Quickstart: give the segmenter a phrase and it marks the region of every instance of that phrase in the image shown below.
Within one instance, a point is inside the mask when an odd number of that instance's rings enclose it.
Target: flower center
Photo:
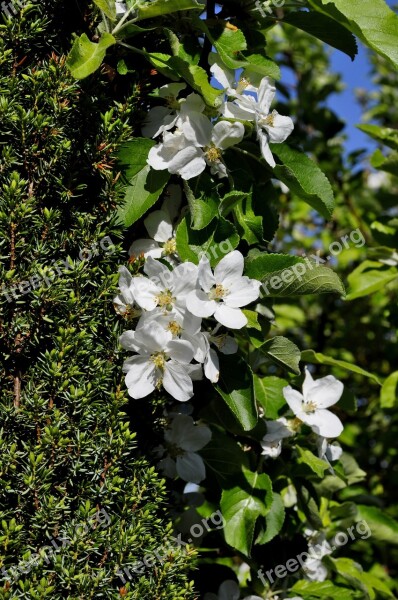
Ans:
[[[182,330],[183,330],[180,324],[175,321],[170,321],[167,328],[172,334],[174,336],[181,334]]]
[[[165,243],[163,247],[163,250],[166,255],[174,254],[176,251],[176,240],[173,238],[172,238],[165,242]]]
[[[167,447],[168,453],[171,458],[176,458],[179,456],[183,456],[185,453],[185,451],[174,444],[169,444]]]
[[[221,154],[222,156],[221,150],[215,147],[216,146],[212,146],[205,149],[205,154],[206,158],[210,163],[219,162],[221,159]]]
[[[303,404],[303,411],[306,413],[312,413],[316,411],[317,410],[317,406],[315,402],[314,401],[310,401]]]
[[[158,306],[168,311],[172,310],[175,299],[172,295],[171,291],[167,289],[162,292],[156,296],[156,302]]]
[[[243,91],[250,85],[250,81],[247,78],[243,77],[241,77],[236,87],[236,89],[237,93],[241,93]]]
[[[227,337],[227,333],[217,336],[213,336],[211,337],[211,341],[216,345],[219,350],[221,350],[226,343]]]
[[[158,352],[160,353],[152,354],[150,358],[153,363],[154,363],[155,367],[160,368],[158,369],[164,370],[166,359],[164,352]]]
[[[209,297],[210,299],[218,301],[222,299],[228,294],[228,290],[224,288],[222,284],[216,284],[216,285],[210,292]]]
[[[266,117],[261,119],[259,123],[260,125],[265,126],[274,127],[274,120],[276,116],[276,111],[274,111],[271,113]]]

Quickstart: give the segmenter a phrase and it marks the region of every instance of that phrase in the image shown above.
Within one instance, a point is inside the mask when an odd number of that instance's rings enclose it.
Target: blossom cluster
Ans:
[[[139,317],[134,329],[127,330],[120,337],[121,346],[135,354],[124,362],[128,392],[135,399],[141,398],[162,387],[176,400],[185,402],[193,396],[193,380],[201,378],[203,374],[215,384],[219,378],[219,361],[216,349],[226,355],[237,352],[237,343],[227,330],[242,329],[248,321],[241,308],[255,301],[259,295],[260,282],[243,276],[244,260],[240,251],[231,251],[220,260],[213,272],[207,257],[203,254],[197,266],[191,262],[180,263],[172,236],[171,214],[167,206],[147,217],[146,227],[153,232],[154,240],[146,246],[143,274],[133,276],[125,266],[119,268],[119,282],[120,294],[114,299],[114,303],[120,313],[128,316]],[[130,250],[132,254],[145,246],[144,240],[137,240]]]
[[[279,115],[277,111],[270,109],[277,90],[268,77],[262,77],[257,87],[245,77],[235,82],[235,71],[226,68],[215,55],[210,55],[211,71],[215,79],[224,90],[225,98],[218,108],[210,111],[200,96],[195,93],[179,97],[186,89],[185,83],[173,83],[162,86],[159,90],[159,96],[166,104],[162,106],[156,106],[149,111],[142,129],[143,135],[160,140],[149,152],[148,163],[154,170],[166,170],[187,180],[199,175],[208,167],[213,175],[219,178],[228,177],[227,168],[223,158],[224,151],[239,144],[245,136],[245,125],[254,126],[263,157],[272,168],[276,164],[269,146],[269,142],[280,143],[285,141],[294,128],[291,118]]]
[[[281,453],[283,440],[293,436],[303,424],[308,425],[318,437],[317,442],[319,456],[328,462],[338,460],[342,454],[342,450],[340,446],[329,443],[328,439],[337,437],[343,432],[343,425],[338,417],[327,409],[339,401],[343,392],[343,384],[333,376],[327,376],[315,381],[307,368],[305,368],[305,379],[301,393],[289,386],[283,387],[283,394],[286,401],[294,415],[292,419],[284,417],[271,421],[266,421],[268,431],[262,441],[263,455],[274,458],[278,457]]]

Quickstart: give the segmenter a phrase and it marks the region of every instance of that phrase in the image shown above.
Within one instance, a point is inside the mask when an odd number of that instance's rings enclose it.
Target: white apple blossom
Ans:
[[[166,106],[157,106],[149,110],[142,128],[142,132],[145,137],[153,138],[156,137],[165,131],[172,129],[176,123],[181,104],[181,100],[177,99],[180,92],[186,88],[186,84],[180,83],[170,83],[159,88],[159,97],[166,100]]]
[[[330,463],[334,461],[339,460],[343,452],[342,448],[336,443],[330,444],[326,438],[319,436],[317,442],[318,450],[318,454],[320,458],[325,460]]]
[[[257,93],[259,84],[261,80],[261,76],[254,73],[249,74],[245,70],[238,80],[236,80],[236,71],[225,66],[217,53],[210,53],[209,56],[210,71],[215,79],[224,89],[227,96],[240,97],[245,92]]]
[[[202,317],[209,317],[213,315],[218,322],[231,329],[239,329],[247,325],[247,319],[240,308],[256,300],[259,295],[260,282],[243,276],[244,261],[243,256],[239,251],[232,251],[223,258],[214,269],[214,276],[211,270],[209,260],[204,256],[200,259],[198,274],[198,282],[200,287],[189,293],[186,299],[187,309],[195,315]]]
[[[219,324],[212,332],[202,332],[199,334],[198,349],[195,354],[194,359],[201,363],[203,363],[205,376],[213,383],[217,383],[219,379],[219,360],[216,351],[209,344],[214,344],[220,352],[227,355],[232,354],[237,352],[238,346],[234,338],[226,334],[216,335],[216,334],[220,326]]]
[[[225,117],[254,122],[260,144],[261,151],[264,158],[271,167],[275,167],[276,164],[269,146],[269,142],[280,143],[284,142],[294,129],[293,121],[290,117],[282,116],[275,110],[270,113],[270,108],[276,92],[276,88],[271,83],[268,77],[264,77],[261,81],[258,91],[257,100],[252,96],[247,95],[245,96],[241,95],[235,98],[233,102],[225,102],[222,113]]]
[[[178,216],[181,203],[181,187],[175,184],[170,184],[166,191],[166,197],[163,202],[160,209],[152,212],[148,216],[144,221],[145,226],[149,235],[153,239],[141,239],[134,241],[129,250],[129,256],[135,256],[143,255],[146,259],[149,255],[153,258],[164,258],[169,262],[174,265],[178,263],[175,236],[175,231],[174,224]]]
[[[119,278],[118,285],[121,293],[114,297],[113,302],[115,310],[124,317],[135,317],[140,315],[141,311],[134,307],[135,302],[132,283],[133,277],[125,266],[120,266],[118,270],[119,274]]]
[[[177,414],[172,421],[171,425],[165,432],[164,436],[166,444],[168,456],[159,462],[159,467],[166,476],[174,478],[178,475],[182,479],[187,482],[198,483],[202,481],[206,475],[205,467],[203,459],[197,452],[207,445],[211,438],[211,431],[206,425],[195,425],[193,420],[189,415]]]
[[[282,440],[294,435],[294,431],[289,420],[283,417],[275,420],[265,421],[267,428],[267,433],[260,442],[263,450],[261,454],[272,458],[276,458],[280,455],[282,448]]]
[[[323,437],[330,438],[338,437],[343,432],[343,425],[338,417],[326,409],[339,401],[343,391],[343,384],[333,376],[328,376],[315,381],[306,367],[302,394],[294,389],[290,386],[283,387],[283,394],[286,401],[297,418],[311,427],[314,432]]]
[[[325,581],[328,575],[328,568],[321,562],[323,557],[332,553],[332,549],[326,538],[325,533],[316,531],[311,528],[307,528],[304,533],[309,540],[308,547],[309,556],[305,561],[303,569],[307,580],[320,582]]]
[[[155,170],[167,170],[173,174],[179,174],[183,179],[188,180],[197,176],[205,170],[206,166],[210,166],[211,173],[221,177],[227,177],[227,170],[222,158],[223,151],[241,141],[244,135],[244,127],[240,122],[231,123],[227,121],[222,121],[213,126],[209,119],[200,113],[184,115],[181,121],[181,127],[173,133],[166,132],[162,141],[150,150],[148,157],[148,164]]]
[[[151,311],[158,309],[158,313],[167,314],[173,312],[184,318],[186,311],[186,300],[187,296],[196,286],[198,267],[192,263],[186,262],[179,265],[170,271],[166,266],[149,256],[144,266],[144,271],[148,276],[148,278],[139,276],[133,278],[133,285],[135,301],[142,308],[147,311]]]
[[[124,348],[138,354],[124,361],[123,369],[126,374],[125,380],[129,395],[136,399],[143,398],[155,390],[163,386],[166,391],[177,400],[184,402],[193,396],[193,390],[192,381],[187,368],[193,358],[194,350],[190,343],[185,340],[175,340],[170,332],[165,331],[161,326],[154,322],[135,331],[130,330],[123,333],[120,338],[120,344]]]
[[[218,590],[218,594],[210,593],[206,593],[203,600],[239,600],[240,596],[240,590],[238,585],[235,581],[231,580],[225,580],[220,586]],[[259,596],[253,595],[249,595],[242,600],[262,600]]]

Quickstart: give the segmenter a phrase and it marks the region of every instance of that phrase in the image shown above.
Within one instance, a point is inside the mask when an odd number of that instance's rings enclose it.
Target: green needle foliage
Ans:
[[[114,154],[121,143],[131,137],[133,119],[130,115],[140,101],[137,85],[127,103],[117,102],[117,91],[111,87],[107,75],[100,75],[81,85],[71,77],[61,52],[70,43],[71,12],[60,2],[50,5],[28,5],[11,19],[4,19],[1,28],[1,83],[0,252],[1,256],[0,387],[1,434],[0,441],[0,504],[2,520],[0,535],[1,599],[65,599],[111,598],[180,600],[194,597],[186,575],[193,558],[178,549],[136,574],[131,583],[121,570],[143,559],[145,555],[172,543],[172,532],[168,517],[164,482],[137,449],[133,422],[130,428],[124,409],[128,396],[122,383],[121,358],[116,350],[120,324],[111,302],[116,290],[118,265],[126,260],[120,244],[121,230],[113,218],[117,195],[112,167]],[[85,17],[83,6],[76,14]]]

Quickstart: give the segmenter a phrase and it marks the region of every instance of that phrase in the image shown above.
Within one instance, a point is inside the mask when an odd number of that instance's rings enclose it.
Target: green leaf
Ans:
[[[356,592],[336,585],[329,581],[319,582],[313,582],[302,580],[294,584],[291,590],[293,592],[301,595],[306,600],[307,598],[311,600],[315,598],[323,600],[359,600],[359,597]]]
[[[191,229],[189,214],[181,222],[177,228],[176,238],[177,250],[183,261],[191,261],[198,265],[200,257],[203,253],[208,256],[211,266],[215,266],[221,259],[226,254],[236,248],[239,242],[239,237],[234,226],[228,221],[221,217],[217,220],[215,219],[206,227],[199,231]]]
[[[304,153],[294,149],[285,144],[269,144],[274,155],[278,157],[283,165],[277,165],[274,169],[275,176],[288,186],[291,191],[311,206],[318,212],[327,219],[331,218],[334,208],[334,197],[332,188],[328,180],[317,164],[313,161]]]
[[[218,214],[219,200],[214,185],[209,178],[208,185],[206,186],[199,187],[198,183],[194,191],[191,188],[188,183],[184,180],[184,189],[188,202],[192,220],[191,223],[191,228],[194,230],[201,230],[208,226],[211,222]],[[199,177],[199,181],[205,178]]]
[[[248,195],[248,192],[241,192],[234,190],[229,192],[220,200],[219,209],[219,214],[223,216],[227,216],[240,201]]]
[[[371,165],[375,168],[392,174],[395,176],[398,176],[398,152],[394,152],[388,155],[389,156],[384,156],[380,149],[377,149],[372,156],[370,160]]]
[[[279,412],[282,407],[286,406],[286,401],[282,393],[283,388],[289,385],[286,380],[275,376],[270,376],[261,378],[254,374],[254,389],[256,400],[264,409],[266,418],[274,420],[280,417]]]
[[[337,574],[347,580],[351,585],[365,594],[365,598],[369,598],[373,600],[375,596],[368,587],[364,581],[363,576],[363,570],[362,566],[351,559],[343,557],[344,558],[333,558],[328,555],[327,562],[333,566],[333,568]]]
[[[220,95],[222,95],[223,91],[210,85],[206,71],[200,66],[190,64],[178,56],[173,56],[168,59],[167,64],[170,68],[182,78],[195,90],[200,94],[208,105],[212,107],[219,106],[221,103]]]
[[[301,361],[314,364],[320,364],[339,367],[346,370],[363,376],[369,378],[373,380],[380,385],[382,384],[379,379],[376,375],[372,374],[365,370],[353,364],[340,360],[325,356],[324,354],[315,352],[314,350],[306,350],[301,353]]]
[[[122,183],[128,182],[122,205],[118,208],[117,215],[119,220],[124,226],[128,227],[134,223],[147,212],[147,210],[153,206],[162,192],[169,179],[170,175],[167,171],[155,171],[147,165],[147,159],[149,150],[154,144],[153,140],[142,138],[137,138],[121,146],[118,156],[118,164],[122,171]]]
[[[296,445],[296,449],[298,453],[298,464],[304,464],[308,466],[319,478],[323,478],[325,471],[329,469],[329,464],[325,461],[321,459],[316,456],[309,450]]]
[[[345,290],[342,282],[334,271],[307,258],[303,259],[295,256],[274,254],[262,254],[248,260],[246,264],[246,274],[250,277],[263,281],[262,290],[271,297],[286,297],[310,294],[337,293],[344,296]]]
[[[282,528],[285,518],[285,509],[284,504],[282,498],[279,494],[273,493],[272,503],[268,513],[266,516],[266,530],[258,536],[256,543],[261,545],[269,542],[279,533]]]
[[[226,67],[233,69],[240,68],[246,64],[239,59],[239,54],[247,48],[245,36],[241,30],[233,26],[230,28],[225,21],[217,22],[213,25],[214,21],[206,21],[208,37],[216,49]]]
[[[383,288],[390,282],[394,280],[398,277],[398,270],[394,267],[390,267],[386,265],[373,261],[366,260],[348,276],[349,289],[345,300],[349,301],[369,295]]]
[[[75,40],[71,50],[67,58],[66,64],[74,78],[78,79],[83,79],[96,71],[101,65],[106,54],[108,48],[116,43],[116,39],[109,33],[103,33],[98,43],[91,42],[85,33]]]
[[[94,0],[94,2],[104,13],[110,20],[115,21],[116,19],[116,5],[114,0]]]
[[[268,475],[250,471],[244,468],[242,470],[243,477],[239,481],[240,485],[236,485],[230,489],[223,490],[220,505],[222,514],[225,520],[224,533],[226,542],[235,549],[247,556],[250,556],[251,549],[256,521],[261,516],[266,516],[270,505],[272,501],[272,490],[271,481]]]
[[[324,14],[305,11],[297,11],[286,14],[280,24],[287,23],[306,32],[335,48],[347,54],[353,61],[358,52],[357,44],[354,36],[342,25]]]
[[[138,4],[137,9],[137,20],[149,19],[174,13],[179,11],[192,10],[197,10],[204,11],[205,6],[194,0],[154,0],[144,4]]]
[[[398,399],[397,395],[398,377],[398,371],[395,371],[385,380],[382,386],[380,399],[380,403],[382,408],[393,408],[396,403]]]
[[[390,128],[377,126],[378,125],[359,125],[356,127],[377,141],[393,149],[394,150],[398,150],[398,130]]]
[[[357,505],[359,520],[365,520],[371,531],[371,538],[384,544],[391,544],[397,546],[398,544],[398,522],[388,515],[385,511],[373,506],[361,505]]]
[[[243,53],[244,58],[247,64],[244,71],[243,76],[249,80],[252,73],[258,74],[269,77],[275,80],[279,80],[281,77],[281,72],[279,66],[274,61],[264,54],[258,54],[260,53],[246,55]]]
[[[398,66],[398,47],[396,43],[398,32],[398,17],[388,6],[384,0],[339,0],[310,0],[311,5],[321,10],[339,22],[356,35],[367,45],[392,63],[396,69]]]
[[[252,207],[252,194],[248,194],[239,202],[238,202],[234,209],[234,214],[239,225],[238,231],[242,239],[245,239],[249,245],[255,244],[261,242],[263,238],[263,226],[262,228],[263,217],[255,214]]]
[[[245,431],[250,431],[256,426],[257,420],[257,411],[254,399],[253,384],[253,376],[251,371],[245,361],[236,355],[225,355],[219,354],[220,368],[220,379],[218,384],[215,388],[232,412]]]
[[[280,336],[275,336],[275,337],[265,342],[261,347],[261,351],[271,360],[279,366],[289,371],[300,374],[299,364],[301,355],[298,347],[287,338]]]
[[[207,467],[211,469],[220,481],[230,481],[231,475],[235,475],[241,471],[242,466],[249,468],[248,456],[234,439],[215,428],[212,433],[212,437],[210,441],[200,452],[200,454],[206,463]]]

